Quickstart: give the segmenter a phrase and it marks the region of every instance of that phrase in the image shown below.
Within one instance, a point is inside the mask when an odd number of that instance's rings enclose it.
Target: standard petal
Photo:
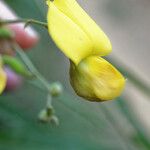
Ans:
[[[72,63],[71,62],[70,73],[70,80],[72,85],[74,89],[78,95],[87,99],[91,101],[102,101],[111,100],[119,96],[121,93],[123,89],[125,84],[125,80],[124,78],[119,71],[108,62],[104,59],[100,57],[96,56],[90,56],[84,60],[77,66],[76,66]]]
[[[76,64],[77,64],[84,58],[90,55],[92,51],[93,47],[93,45],[91,41],[84,31],[69,18],[65,15],[59,10],[58,10],[52,2],[50,2],[49,4],[48,17],[47,15],[48,23],[48,29],[51,36],[54,41],[58,47],[62,50],[65,55],[69,58]]]
[[[109,38],[106,35],[102,30],[89,16],[79,5],[76,1],[77,0],[54,0],[53,3],[57,8],[61,11],[79,26],[81,27],[83,31],[87,33],[87,34],[93,42],[94,46],[92,54],[95,55],[103,56],[109,54],[111,52],[112,48]]]

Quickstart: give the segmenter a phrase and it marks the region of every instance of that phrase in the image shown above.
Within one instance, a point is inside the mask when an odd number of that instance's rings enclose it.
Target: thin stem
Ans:
[[[47,106],[46,104],[47,108],[52,108],[52,98],[50,94],[48,94],[47,99]]]
[[[29,24],[35,24],[43,26],[46,28],[47,28],[47,23],[43,22],[33,19],[18,19],[14,20],[0,20],[0,25],[12,24],[17,23],[23,23],[21,22],[25,23],[25,27],[26,26]]]
[[[15,45],[15,49],[18,54],[24,62],[25,64],[28,68],[31,73],[41,82],[46,89],[47,89],[48,93],[50,93],[50,87],[49,83],[39,72],[28,57],[27,56],[23,50],[16,44]]]

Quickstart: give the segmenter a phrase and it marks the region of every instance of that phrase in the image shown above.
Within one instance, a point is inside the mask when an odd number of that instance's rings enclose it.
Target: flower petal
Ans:
[[[1,55],[0,56],[0,95],[2,93],[5,88],[6,84],[6,79],[7,81],[6,77],[6,74],[2,68],[3,65]]]
[[[77,66],[76,66],[72,63],[71,62],[70,73],[70,80],[72,85],[74,89],[78,95],[87,99],[91,101],[100,101],[111,100],[119,96],[121,93],[123,89],[125,84],[125,80],[124,78],[119,71],[108,62],[104,59],[100,57],[96,56],[90,56],[84,60]]]
[[[65,15],[59,10],[58,10],[52,2],[49,2],[49,7],[47,19],[48,19],[48,26],[49,32],[52,37],[52,38],[60,49],[64,52],[65,55],[69,58],[76,64],[77,64],[84,58],[90,55],[92,51],[93,47],[93,45],[91,41],[85,32],[69,18]]]
[[[2,93],[6,85],[6,75],[3,69],[1,67],[0,70],[0,95]]]
[[[92,41],[94,45],[94,47],[91,55],[96,55],[103,56],[109,54],[111,52],[112,48],[110,41],[106,35],[102,30],[89,16],[80,6],[76,1],[77,0],[54,0],[53,3],[57,8],[61,11],[79,26],[80,26],[85,33],[89,36]]]

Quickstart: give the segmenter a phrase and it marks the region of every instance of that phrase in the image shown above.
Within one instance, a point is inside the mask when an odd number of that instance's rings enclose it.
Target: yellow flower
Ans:
[[[47,17],[48,23],[48,30],[52,38],[56,44],[65,55],[69,58],[71,63],[70,66],[70,81],[74,89],[78,95],[87,99],[91,101],[101,101],[110,100],[115,98],[120,95],[123,89],[125,82],[124,78],[119,71],[108,62],[100,57],[107,55],[111,52],[112,48],[111,44],[108,38],[102,30],[87,14],[79,5],[75,0],[50,0],[47,1],[49,8]]]
[[[50,34],[52,38],[60,49],[62,50],[65,55],[69,58],[77,65],[80,61],[88,56],[93,55],[98,55],[102,56],[106,55],[111,52],[112,49],[111,44],[108,38],[105,34],[97,25],[86,13],[78,4],[75,0],[55,0],[51,1],[48,1],[49,8],[47,17],[48,23],[48,29]]]
[[[2,67],[2,61],[0,56],[0,95],[2,93],[6,85],[6,73],[4,71]]]
[[[123,89],[125,82],[125,80],[119,71],[108,62],[104,59],[98,56],[90,56],[80,62],[78,66],[74,65],[75,64],[71,62],[70,69],[70,81],[74,89],[78,95],[87,99],[91,101],[102,101],[114,99],[120,95]]]

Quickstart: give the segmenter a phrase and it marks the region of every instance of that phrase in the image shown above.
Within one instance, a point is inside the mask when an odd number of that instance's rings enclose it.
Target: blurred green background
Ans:
[[[150,3],[145,0],[141,2],[142,4],[140,8],[140,2],[135,0],[131,2],[128,0],[108,0],[104,1],[98,0],[88,1],[80,0],[83,6],[102,26],[112,40],[115,48],[114,53],[108,59],[128,78],[128,83],[125,91],[122,97],[118,98],[118,100],[104,103],[91,103],[79,98],[73,91],[69,83],[69,62],[62,53],[58,50],[45,29],[38,26],[34,26],[41,37],[40,41],[37,46],[30,51],[28,55],[37,68],[50,82],[55,81],[60,81],[64,86],[64,92],[62,96],[53,100],[53,104],[56,110],[56,114],[60,120],[60,124],[58,127],[48,124],[41,124],[37,122],[37,115],[45,105],[46,97],[46,93],[26,83],[20,89],[15,92],[5,94],[0,97],[0,150],[50,150],[150,150],[150,137],[149,139],[150,128],[146,128],[145,123],[142,124],[138,115],[138,110],[132,110],[136,100],[138,96],[129,92],[133,87],[138,88],[139,92],[149,100],[150,92],[149,84],[143,80],[144,76],[138,74],[132,71],[138,66],[133,65],[134,57],[137,56],[138,63],[144,61],[148,67],[150,62],[145,59],[150,57],[142,55],[142,59],[139,59],[142,53],[132,46],[139,42],[137,33],[140,29],[130,25],[132,21],[131,15],[137,14],[139,16],[141,10],[150,7]],[[44,0],[5,0],[16,12],[21,18],[32,18],[46,22],[47,7],[44,2]],[[133,50],[127,49],[126,42],[131,40],[135,43],[132,45],[127,45],[134,49]],[[141,43],[145,44],[147,42],[141,37]],[[126,36],[126,29],[131,35]],[[130,36],[135,33],[135,37]],[[136,32],[131,33],[134,29]],[[145,45],[145,53],[147,52]],[[126,49],[126,53],[122,50]],[[130,65],[130,69],[126,66]],[[136,18],[134,21],[136,25]],[[142,65],[146,68],[145,64]],[[123,44],[119,43],[123,41]]]

